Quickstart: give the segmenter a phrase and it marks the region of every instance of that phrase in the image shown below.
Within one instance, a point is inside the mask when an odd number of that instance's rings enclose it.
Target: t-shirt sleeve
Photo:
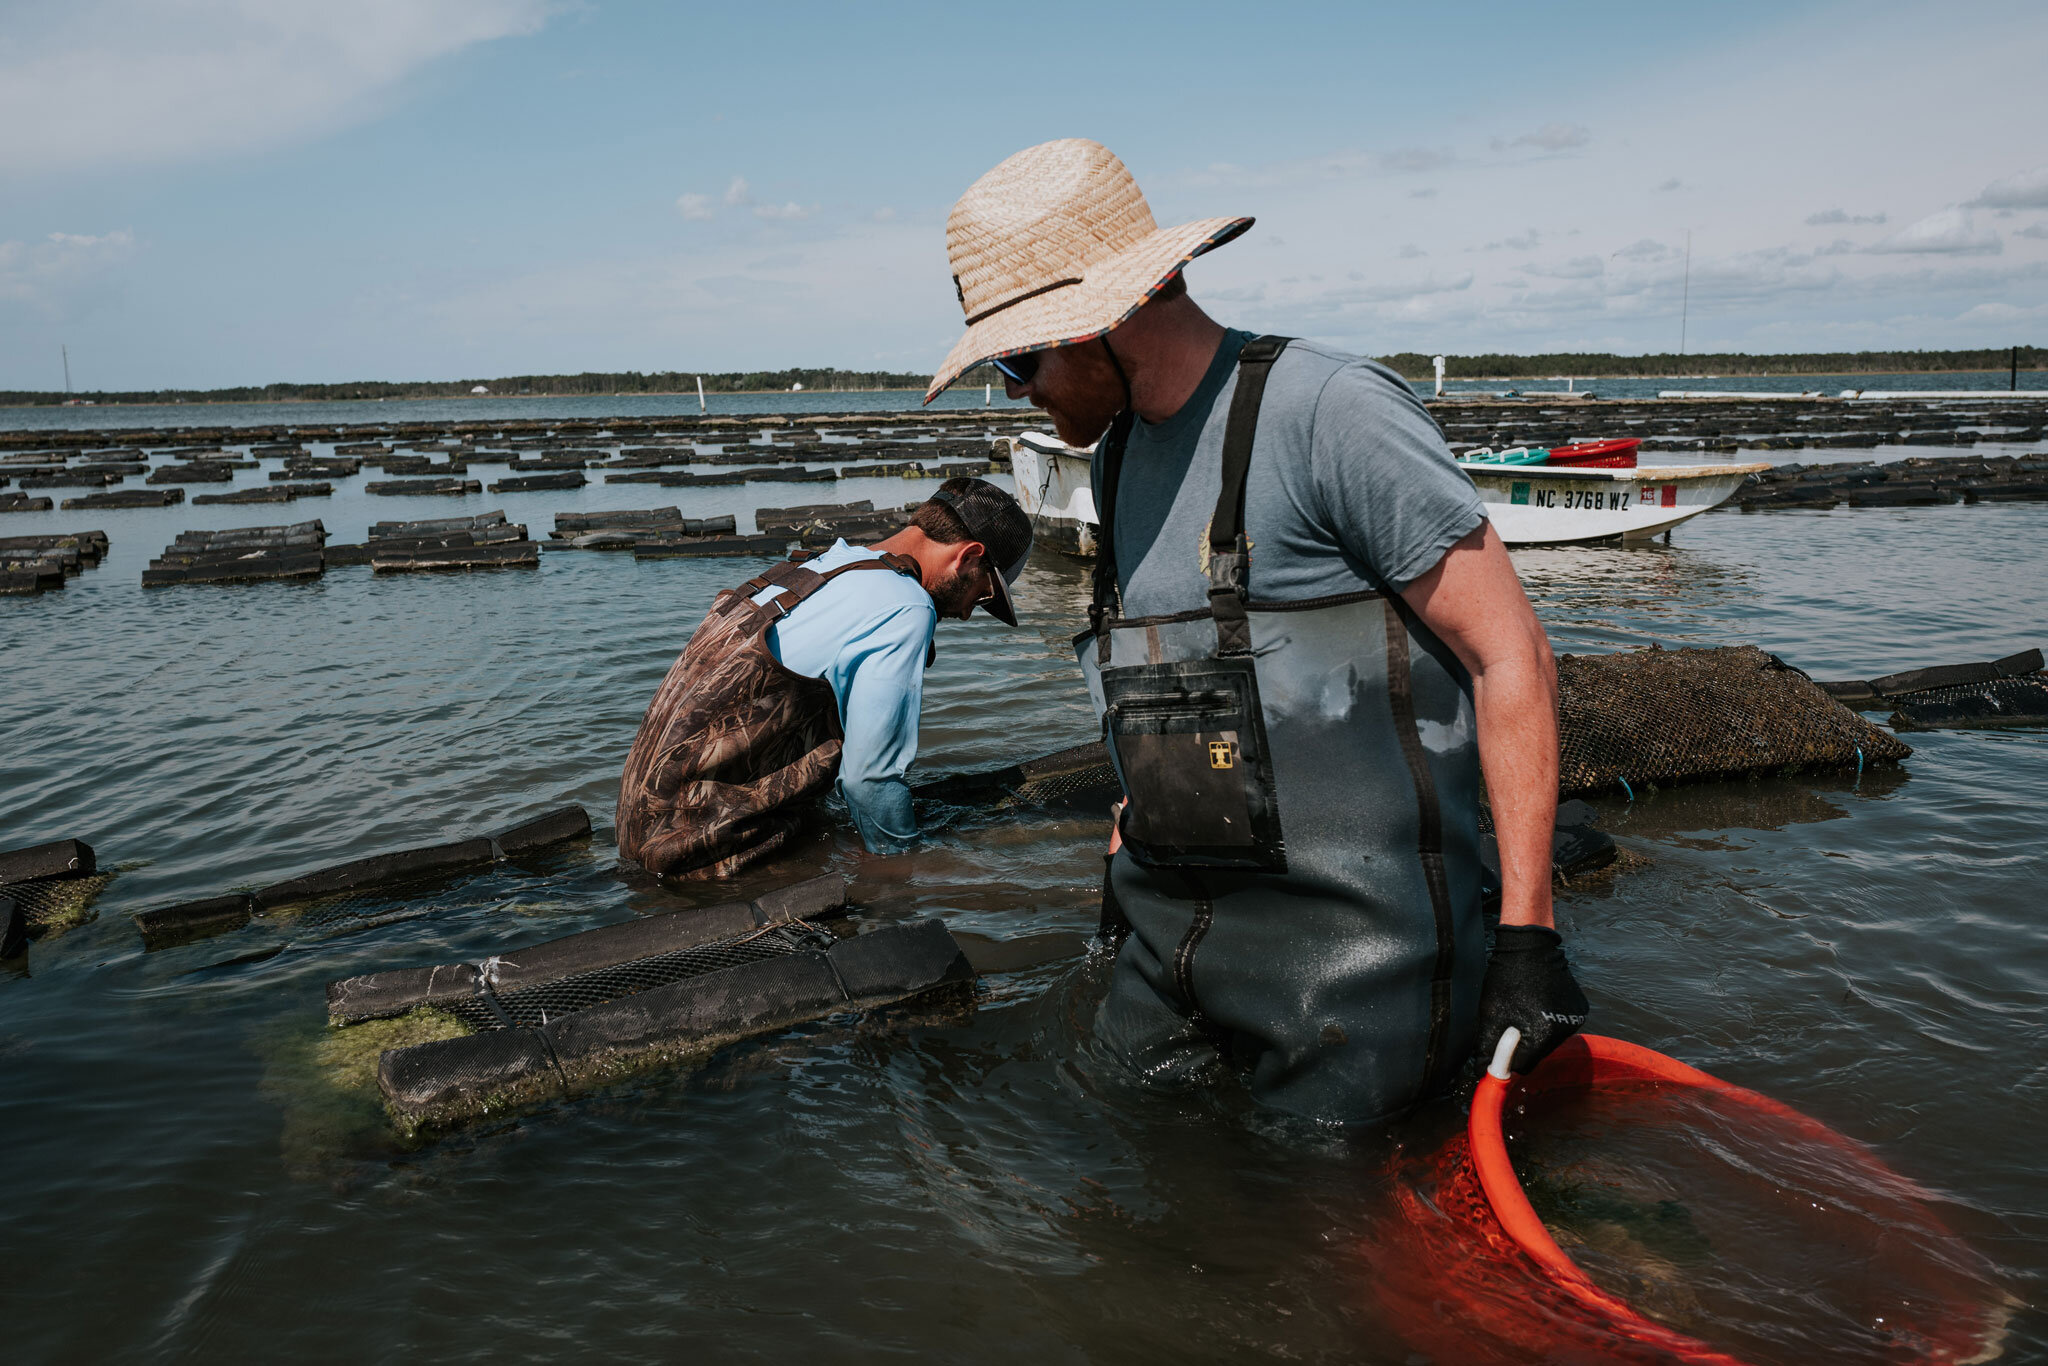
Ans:
[[[1436,424],[1404,380],[1369,362],[1355,362],[1335,371],[1317,399],[1311,441],[1311,467],[1320,508],[1339,544],[1389,589],[1400,590],[1435,567],[1451,546],[1485,522],[1484,507],[1469,477],[1457,466]]]
[[[904,774],[916,756],[923,675],[927,648],[937,621],[935,611],[928,602],[895,609],[842,647],[827,674],[840,703],[844,739],[838,787],[869,850],[880,853],[896,851],[916,839],[918,828]]]

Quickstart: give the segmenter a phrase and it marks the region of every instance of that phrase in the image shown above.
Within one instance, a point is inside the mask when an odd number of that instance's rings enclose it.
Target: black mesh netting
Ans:
[[[1886,698],[1897,708],[1889,719],[1892,725],[1904,729],[1971,728],[2048,725],[2048,676],[2036,674],[1925,690]]]
[[[1752,645],[1711,649],[1645,650],[1602,656],[1559,656],[1561,795],[1601,792],[1651,783],[1806,768],[1896,762],[1913,752],[1904,742],[1841,705],[1800,672]]]
[[[1098,796],[1105,802],[1114,800],[1120,791],[1114,769],[1106,760],[1099,763],[1062,772],[1030,777],[1015,791],[1014,798],[1020,802],[1048,804]]]
[[[78,877],[56,878],[0,885],[0,896],[15,902],[20,909],[24,924],[34,933],[71,926],[87,919],[96,898],[113,879],[113,873],[101,873]]]
[[[452,885],[468,879],[443,878],[380,886],[373,889],[319,899],[271,913],[268,918],[290,923],[296,933],[343,934],[434,914],[446,909]]]
[[[706,973],[801,952],[829,948],[835,939],[831,932],[794,924],[771,927],[748,935],[609,966],[489,997],[478,997],[441,1007],[479,1031],[512,1027],[535,1028],[564,1015]]]

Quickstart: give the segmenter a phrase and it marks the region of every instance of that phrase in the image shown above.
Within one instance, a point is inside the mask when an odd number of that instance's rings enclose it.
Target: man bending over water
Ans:
[[[967,618],[978,605],[1009,626],[1017,623],[1010,591],[1033,545],[1030,523],[1011,495],[980,479],[949,480],[914,513],[907,528],[869,548],[841,541],[814,558],[799,556],[720,594],[650,703],[626,763],[616,817],[621,854],[661,876],[727,877],[777,851],[800,829],[813,805],[836,784],[868,849],[895,852],[916,838],[917,826],[904,774],[916,754],[923,671],[931,663],[938,617]]]

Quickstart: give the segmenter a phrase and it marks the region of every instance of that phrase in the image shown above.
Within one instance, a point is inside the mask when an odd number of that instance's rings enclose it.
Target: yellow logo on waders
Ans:
[[[1234,765],[1231,743],[1227,741],[1211,741],[1207,745],[1212,769],[1231,769]]]

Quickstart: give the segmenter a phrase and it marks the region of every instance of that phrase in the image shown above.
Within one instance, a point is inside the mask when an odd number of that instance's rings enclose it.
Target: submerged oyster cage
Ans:
[[[1893,708],[1888,723],[1899,730],[1963,729],[2048,725],[2048,682],[2042,649],[2032,648],[1994,661],[1925,667],[1872,679],[1820,683],[1820,687],[1845,704],[1863,710]]]
[[[29,940],[53,929],[60,929],[88,918],[93,902],[114,876],[99,870],[92,847],[72,838],[0,853],[0,959],[14,958],[25,952]]]
[[[653,1065],[706,1053],[739,1039],[850,1010],[863,1010],[966,987],[974,976],[958,945],[938,920],[891,925],[843,938],[810,922],[845,909],[844,883],[829,876],[777,890],[752,902],[667,913],[534,945],[479,961],[399,970],[337,981],[328,990],[330,1022],[339,1027],[425,1008],[453,1016],[469,1033],[383,1053],[378,1083],[393,1120],[406,1131],[461,1123],[512,1107],[552,1100]]]
[[[148,950],[170,947],[238,929],[253,918],[297,904],[357,894],[380,887],[445,877],[526,855],[590,834],[589,815],[579,806],[567,806],[498,831],[491,836],[380,854],[332,865],[248,892],[237,892],[140,912],[134,917]]]

